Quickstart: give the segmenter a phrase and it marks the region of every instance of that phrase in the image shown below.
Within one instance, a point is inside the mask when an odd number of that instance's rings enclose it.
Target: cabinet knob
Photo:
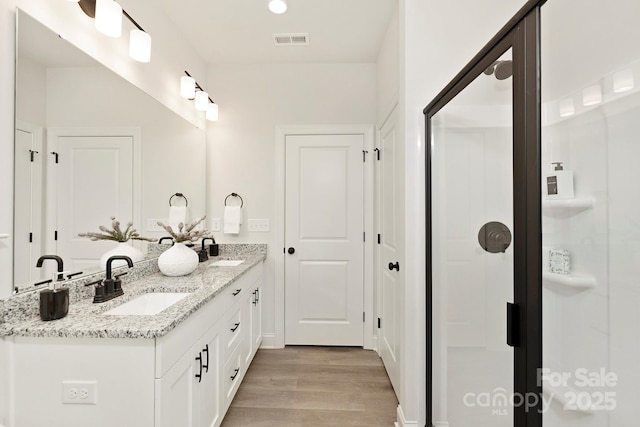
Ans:
[[[290,254],[294,254],[295,252],[295,248],[291,247],[289,247],[287,251]]]

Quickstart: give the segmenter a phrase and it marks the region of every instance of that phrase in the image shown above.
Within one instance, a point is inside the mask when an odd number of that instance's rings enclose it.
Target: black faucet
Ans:
[[[119,277],[127,273],[120,274],[115,276],[115,281],[112,277],[112,262],[116,260],[125,260],[129,268],[133,268],[133,263],[130,257],[122,255],[115,255],[108,258],[106,262],[106,277],[103,285],[99,283],[96,287],[96,294],[94,298],[94,303],[98,303],[107,301],[123,294],[123,293]]]
[[[63,261],[61,257],[56,255],[44,255],[38,258],[37,262],[36,267],[41,268],[43,264],[44,260],[51,259],[51,260],[55,260],[57,263],[57,270],[58,274],[57,276],[57,280],[60,281],[64,279],[63,270]]]
[[[164,236],[166,237],[163,237],[158,240],[158,244],[163,244],[163,241],[166,240],[170,240],[172,244],[172,247],[175,243],[175,242],[173,238],[168,236]]]
[[[219,251],[218,246],[213,236],[209,237],[206,237],[202,239],[202,249],[204,252],[205,246],[205,241],[210,240],[212,241],[212,243],[209,247],[209,255],[212,256],[218,256]]]

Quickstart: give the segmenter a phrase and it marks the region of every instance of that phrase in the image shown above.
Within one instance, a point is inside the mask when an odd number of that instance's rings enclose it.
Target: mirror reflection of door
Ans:
[[[14,210],[16,218],[22,218],[22,221],[16,221],[14,232],[15,239],[14,264],[14,273],[15,283],[25,283],[40,280],[43,272],[34,268],[38,257],[43,253],[44,237],[43,220],[40,208],[43,201],[43,159],[47,159],[44,151],[42,129],[38,126],[22,122],[18,122],[16,126],[15,139],[15,166],[14,173],[15,181]]]
[[[54,214],[57,230],[56,253],[64,259],[66,269],[76,271],[97,268],[102,254],[114,246],[114,242],[108,241],[93,242],[86,238],[78,237],[78,233],[97,230],[98,225],[103,225],[110,229],[110,216],[126,222],[134,217],[133,206],[133,166],[134,136],[105,136],[81,135],[67,136],[62,133],[58,136],[55,129],[50,129],[50,140],[58,156],[58,163],[53,166],[57,196],[51,207],[49,215]]]

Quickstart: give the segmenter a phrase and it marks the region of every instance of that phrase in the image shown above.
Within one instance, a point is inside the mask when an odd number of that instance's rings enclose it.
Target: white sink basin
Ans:
[[[104,313],[104,315],[155,315],[186,297],[190,293],[146,293],[128,302],[114,308]]]
[[[235,266],[239,265],[245,261],[243,260],[219,260],[214,262],[213,262],[209,265],[212,266],[217,266],[224,267]]]

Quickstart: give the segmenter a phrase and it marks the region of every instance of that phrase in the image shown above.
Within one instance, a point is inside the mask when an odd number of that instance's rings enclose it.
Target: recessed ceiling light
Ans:
[[[277,14],[281,14],[287,11],[287,5],[285,0],[270,0],[268,4],[269,9],[272,13]]]

